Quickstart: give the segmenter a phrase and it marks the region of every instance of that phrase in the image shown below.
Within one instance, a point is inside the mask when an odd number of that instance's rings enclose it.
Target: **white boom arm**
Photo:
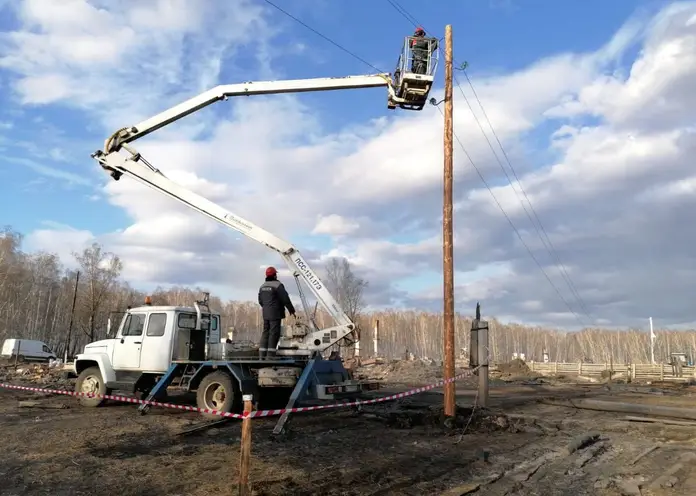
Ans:
[[[262,82],[250,82],[218,86],[169,109],[132,127],[119,130],[105,144],[105,152],[115,151],[120,145],[132,142],[207,106],[230,97],[304,92],[325,91],[379,87],[388,87],[388,103],[407,103],[405,99],[396,96],[389,73],[369,75],[328,78],[323,78]]]
[[[303,354],[314,351],[322,351],[352,333],[355,328],[354,324],[341,308],[313,270],[309,266],[306,261],[294,246],[249,221],[238,216],[209,200],[181,186],[150,166],[137,154],[130,157],[120,152],[95,157],[105,169],[127,175],[152,188],[227,226],[276,251],[280,254],[293,273],[299,273],[318,300],[336,322],[337,326],[312,333],[298,345],[293,347],[302,353],[293,353],[292,349],[283,349],[289,344],[283,340],[279,343],[279,354]]]
[[[282,336],[279,345],[278,353],[288,355],[305,355],[326,349],[352,333],[356,327],[299,252],[294,246],[205,198],[183,187],[165,176],[150,164],[128,144],[148,134],[211,104],[232,96],[239,96],[379,87],[388,87],[388,104],[401,103],[402,99],[396,97],[389,74],[266,82],[254,82],[219,86],[140,123],[133,127],[123,128],[106,140],[104,150],[95,152],[92,157],[117,180],[125,174],[158,191],[280,253],[292,272],[302,277],[319,302],[335,321],[337,326],[311,332],[297,338]],[[129,154],[118,153],[121,149],[126,150]]]

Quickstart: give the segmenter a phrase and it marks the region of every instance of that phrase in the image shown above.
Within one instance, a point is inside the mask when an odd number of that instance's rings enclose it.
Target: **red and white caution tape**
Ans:
[[[396,400],[415,395],[423,392],[441,387],[446,384],[454,382],[459,379],[472,375],[477,368],[469,370],[457,375],[450,379],[441,380],[433,384],[417,388],[404,392],[382,397],[366,400],[361,400],[323,405],[285,409],[255,411],[251,412],[251,417],[266,417],[280,415],[287,412],[290,413],[312,411],[373,404]]]
[[[75,392],[71,391],[47,389],[32,387],[13,385],[5,383],[0,383],[0,388],[37,392],[47,394],[56,394],[76,397],[93,398],[99,398],[135,404],[143,404],[181,410],[217,415],[233,418],[245,418],[242,414],[219,412],[214,410],[202,409],[187,405],[182,405],[153,401],[141,400],[137,398],[113,395],[104,395],[92,393]]]
[[[313,406],[281,409],[253,411],[248,414],[240,414],[199,408],[187,405],[183,405],[154,401],[150,401],[129,397],[113,395],[106,395],[31,387],[0,383],[0,388],[35,392],[47,394],[56,394],[76,397],[93,398],[99,398],[135,404],[142,404],[167,408],[215,415],[227,418],[235,418],[242,419],[248,417],[252,418],[277,416],[286,413],[293,413],[349,407],[380,403],[400,399],[438,388],[462,378],[472,375],[476,369],[470,369],[449,379],[441,380],[433,384],[417,388],[404,392],[372,399]]]

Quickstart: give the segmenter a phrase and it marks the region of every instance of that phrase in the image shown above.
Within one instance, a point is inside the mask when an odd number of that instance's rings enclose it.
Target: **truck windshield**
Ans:
[[[177,326],[182,329],[196,329],[196,314],[192,313],[181,313],[178,315]],[[210,324],[210,314],[202,314],[201,321],[201,330],[209,330]]]

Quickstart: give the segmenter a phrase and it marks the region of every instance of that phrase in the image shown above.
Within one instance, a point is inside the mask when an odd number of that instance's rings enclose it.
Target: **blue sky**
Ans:
[[[107,130],[90,124],[90,117],[70,108],[19,105],[9,85],[13,75],[0,69],[0,121],[13,124],[11,129],[3,129],[2,149],[6,164],[0,171],[3,181],[10,186],[0,200],[0,207],[6,214],[2,221],[25,233],[41,227],[44,221],[51,221],[102,234],[123,226],[128,220],[121,210],[93,198],[93,188],[99,187],[96,165],[88,155],[103,144]],[[479,72],[507,72],[517,70],[545,56],[566,51],[584,52],[597,49],[639,8],[654,9],[655,2],[589,0],[581,3],[495,1],[471,2],[440,2],[423,9],[422,2],[406,1],[399,3],[425,26],[436,31],[434,35],[443,36],[445,23],[453,23],[456,60],[468,62],[472,79]],[[381,69],[390,72],[395,64],[402,39],[413,27],[386,1],[363,2],[364,8],[337,2],[317,9],[314,1],[302,9],[302,2],[278,2],[281,7]],[[280,12],[274,12],[274,16],[286,31],[280,38],[289,43],[301,43],[307,46],[307,54],[274,61],[273,68],[288,79],[371,73],[371,69],[333,46]],[[303,95],[302,100],[320,111],[324,124],[330,129],[384,114],[383,109],[363,104],[381,90]],[[242,61],[242,67],[247,64],[247,73],[222,69],[221,82],[239,82],[256,78],[253,60]],[[15,16],[7,7],[0,14],[0,29],[7,31],[19,25]],[[42,166],[65,172],[66,177],[52,177],[41,170]],[[59,134],[69,138],[71,146],[66,148]],[[51,149],[60,154],[60,160],[50,157]],[[34,154],[26,148],[32,145],[39,149]],[[314,244],[320,249],[324,244],[318,238]]]
[[[96,239],[122,256],[126,265],[124,276],[140,287],[174,283],[201,284],[220,289],[225,296],[247,299],[264,264],[279,264],[277,256],[176,207],[171,202],[126,181],[110,183],[90,156],[117,127],[131,125],[218,83],[370,74],[374,71],[260,0],[203,1],[195,7],[183,0],[170,0],[169,10],[150,0],[119,13],[108,1],[99,13],[85,0],[73,0],[61,6],[44,0],[0,1],[0,178],[5,184],[0,221],[28,235],[26,248],[56,251],[70,264],[70,251]],[[405,0],[398,2],[433,34],[441,37],[446,23],[453,24],[455,61],[469,63],[469,75],[553,243],[584,298],[595,301],[589,322],[626,323],[654,296],[644,257],[661,248],[632,240],[627,227],[652,225],[655,233],[668,228],[662,219],[677,203],[675,181],[690,181],[681,154],[687,141],[691,77],[687,51],[693,3],[614,1],[563,2],[499,0],[425,3]],[[192,188],[300,246],[319,262],[325,256],[345,255],[370,283],[373,306],[403,305],[429,309],[440,308],[441,117],[430,107],[419,113],[388,112],[382,88],[236,100],[220,103],[142,140],[137,146],[163,171],[197,186]],[[486,297],[498,316],[564,325],[574,319],[535,264],[455,144],[458,305]],[[283,8],[385,72],[393,70],[404,38],[414,27],[385,0],[346,3],[323,0],[276,2]],[[573,298],[521,207],[520,196],[507,181],[458,91],[455,87],[455,129],[529,247],[570,302]],[[600,256],[634,250],[636,256],[607,261],[611,276],[598,265]],[[673,303],[665,309],[676,323],[685,320]],[[634,303],[613,311],[602,299]],[[483,118],[467,84],[462,85],[479,117]],[[617,245],[602,250],[608,232]],[[561,141],[552,138],[559,130],[567,137]],[[435,94],[441,91],[442,65]],[[661,169],[641,165],[649,159]],[[616,196],[603,195],[609,184]],[[617,229],[628,233],[618,241]]]

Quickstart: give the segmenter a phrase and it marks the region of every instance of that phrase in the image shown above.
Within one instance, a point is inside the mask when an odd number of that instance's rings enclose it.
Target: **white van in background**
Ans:
[[[4,357],[13,358],[17,355],[19,360],[36,361],[47,361],[56,359],[56,355],[44,342],[36,340],[14,339],[6,339],[3,344],[0,356]]]

